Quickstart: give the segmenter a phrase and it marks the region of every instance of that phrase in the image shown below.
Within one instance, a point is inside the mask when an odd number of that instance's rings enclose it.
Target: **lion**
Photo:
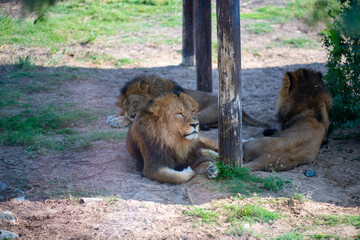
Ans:
[[[130,124],[135,118],[137,111],[146,105],[147,102],[159,94],[168,91],[182,91],[194,98],[199,105],[199,112],[198,116],[200,121],[200,129],[207,130],[211,127],[218,127],[218,96],[206,92],[182,88],[175,83],[167,79],[159,77],[155,75],[147,75],[137,77],[127,83],[122,89],[116,105],[121,109],[121,112],[115,115],[108,117],[107,122],[114,127],[124,127]],[[244,123],[253,126],[259,127],[274,128],[272,124],[261,121],[253,118],[244,111],[242,111],[242,119]]]
[[[277,115],[281,125],[282,131],[277,136],[254,139],[244,143],[243,147],[244,151],[244,161],[248,162],[243,166],[249,168],[253,171],[262,170],[272,170],[279,171],[288,170],[300,165],[309,163],[315,160],[329,126],[329,120],[328,113],[332,105],[332,99],[322,80],[322,74],[309,69],[297,69],[296,71],[288,72],[284,75],[282,86],[278,97],[277,106]]]
[[[132,159],[135,160],[137,170],[142,171],[143,175],[151,179],[166,183],[179,184],[186,182],[197,174],[207,173],[208,177],[213,178],[218,174],[216,168],[213,164],[213,159],[205,155],[200,147],[199,140],[199,122],[197,118],[198,105],[192,97],[182,92],[175,91],[161,94],[150,101],[147,105],[137,112],[136,117],[127,134],[126,141],[127,149]]]

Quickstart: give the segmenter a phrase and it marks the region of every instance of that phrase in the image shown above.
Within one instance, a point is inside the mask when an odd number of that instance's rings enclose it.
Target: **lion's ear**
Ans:
[[[284,76],[283,83],[283,87],[288,89],[289,94],[292,91],[294,84],[295,79],[294,78],[291,72],[286,72]]]

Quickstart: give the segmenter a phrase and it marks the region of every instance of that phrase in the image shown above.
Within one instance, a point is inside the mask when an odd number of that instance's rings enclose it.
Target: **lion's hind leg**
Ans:
[[[167,183],[178,184],[184,183],[186,182],[196,175],[195,170],[194,172],[190,166],[184,169],[185,170],[179,171],[175,170],[168,167],[162,167],[160,168],[156,171],[145,171],[143,172],[144,176],[158,181]]]

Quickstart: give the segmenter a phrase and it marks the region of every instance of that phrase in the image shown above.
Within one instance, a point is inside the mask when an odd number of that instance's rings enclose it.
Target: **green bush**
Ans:
[[[327,86],[333,97],[334,106],[330,113],[330,118],[338,125],[353,126],[360,123],[360,0],[340,0],[340,10],[329,10],[328,13],[332,20],[328,26],[328,30],[324,32],[325,36],[323,42],[328,54],[327,66],[328,72],[325,77]]]

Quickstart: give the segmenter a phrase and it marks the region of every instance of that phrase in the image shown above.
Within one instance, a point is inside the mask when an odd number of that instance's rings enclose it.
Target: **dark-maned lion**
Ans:
[[[145,106],[148,101],[161,93],[168,91],[182,91],[194,98],[199,105],[199,113],[198,115],[200,122],[204,128],[211,127],[217,127],[218,121],[218,97],[212,94],[200,91],[188,89],[183,89],[175,83],[167,79],[158,77],[154,75],[150,75],[148,76],[139,76],[128,82],[122,89],[118,100],[117,105],[121,110],[121,112],[115,115],[108,117],[107,122],[114,127],[124,127],[134,120],[137,112],[140,108]],[[244,111],[242,111],[242,118],[244,123],[252,126],[272,128],[272,125],[253,118]]]
[[[244,143],[244,160],[249,162],[243,166],[254,171],[259,170],[276,170],[278,171],[291,169],[299,165],[309,163],[315,159],[325,136],[329,125],[328,112],[332,105],[332,99],[323,82],[321,73],[308,69],[298,69],[293,72],[288,72],[284,75],[283,82],[279,95],[277,105],[278,117],[282,127],[282,131],[278,136],[255,139]]]
[[[197,119],[197,113],[198,105],[193,98],[186,94],[178,92],[168,92],[158,96],[152,100],[144,107],[139,111],[127,134],[126,143],[127,149],[131,156],[135,161],[138,170],[142,171],[144,176],[162,182],[176,184],[180,184],[187,181],[197,174],[207,173],[209,177],[216,177],[216,168],[212,165],[213,160],[202,153],[198,140],[199,132],[199,122]]]

